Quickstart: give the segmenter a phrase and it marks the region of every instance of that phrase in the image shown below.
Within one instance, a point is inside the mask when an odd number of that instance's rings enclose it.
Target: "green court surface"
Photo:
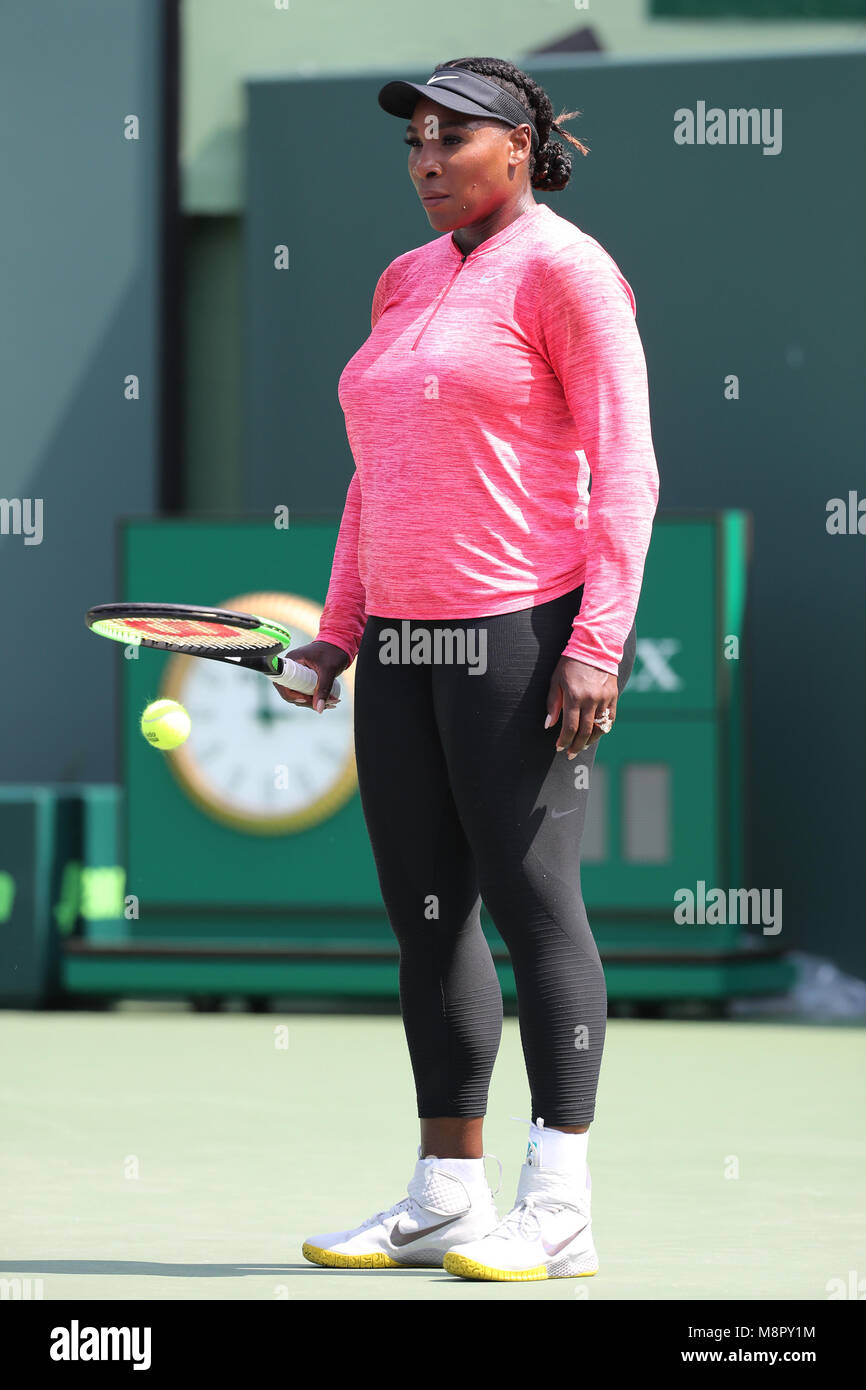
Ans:
[[[856,1027],[762,1023],[611,1021],[590,1145],[594,1230],[602,1268],[594,1278],[515,1284],[471,1283],[437,1271],[336,1271],[311,1267],[299,1253],[304,1237],[353,1224],[401,1199],[414,1165],[418,1140],[411,1075],[399,1017],[293,1014],[196,1014],[140,1005],[106,1013],[1,1013],[3,1138],[0,1142],[0,1280],[30,1280],[31,1296],[55,1299],[430,1299],[439,1300],[828,1299],[828,1292],[866,1274],[864,1259],[864,1031]],[[508,1018],[487,1111],[486,1148],[505,1165],[500,1214],[511,1207],[525,1144],[528,1098],[516,1019]],[[499,1170],[487,1160],[493,1187]]]

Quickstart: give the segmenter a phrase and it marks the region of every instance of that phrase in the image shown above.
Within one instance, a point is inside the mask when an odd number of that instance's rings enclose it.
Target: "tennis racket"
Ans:
[[[203,607],[150,603],[116,603],[96,606],[86,613],[86,624],[97,634],[128,645],[142,646],[224,662],[261,673],[278,685],[312,695],[318,682],[315,670],[291,660],[287,655],[292,639],[290,630],[279,622],[247,613]],[[340,683],[335,680],[325,707],[332,707],[339,701]]]

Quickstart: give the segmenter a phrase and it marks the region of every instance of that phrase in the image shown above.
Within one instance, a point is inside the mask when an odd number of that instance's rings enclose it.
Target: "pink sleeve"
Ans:
[[[356,471],[349,484],[334,555],[328,592],[317,634],[317,640],[327,641],[344,649],[352,662],[356,657],[366,622],[365,591],[358,572],[358,542],[361,507],[360,482]]]
[[[538,332],[548,360],[560,382],[591,472],[585,580],[581,609],[563,653],[615,675],[636,613],[659,487],[651,430],[645,357],[635,320],[635,303],[632,291],[610,257],[600,248],[591,243],[567,247],[551,261],[538,298]]]
[[[333,560],[328,592],[316,639],[327,641],[344,649],[352,662],[357,655],[366,622],[365,591],[358,571],[358,544],[361,509],[360,481],[356,471],[349,484]],[[380,316],[386,299],[388,267],[376,282],[371,311],[371,332]]]

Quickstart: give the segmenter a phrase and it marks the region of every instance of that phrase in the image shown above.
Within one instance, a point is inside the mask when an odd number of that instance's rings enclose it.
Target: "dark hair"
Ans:
[[[572,170],[572,158],[560,143],[549,137],[553,130],[585,156],[589,151],[588,146],[560,127],[560,123],[579,115],[580,111],[564,112],[554,116],[552,103],[545,90],[526,73],[510,62],[498,58],[468,57],[450,60],[436,65],[438,69],[450,66],[463,67],[495,82],[519,101],[529,114],[538,131],[539,147],[530,155],[529,176],[531,186],[542,191],[555,191],[563,189],[568,183]]]

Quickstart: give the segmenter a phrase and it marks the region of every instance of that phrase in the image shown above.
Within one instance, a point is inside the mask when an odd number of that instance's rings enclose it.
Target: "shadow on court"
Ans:
[[[13,1261],[3,1260],[2,1275],[47,1276],[53,1274],[87,1276],[110,1276],[196,1278],[234,1278],[246,1276],[293,1275],[361,1275],[365,1278],[401,1275],[453,1278],[444,1271],[427,1268],[397,1270],[389,1269],[335,1270],[306,1262],[293,1264],[174,1264],[149,1261],[110,1261],[88,1260],[36,1261]]]

